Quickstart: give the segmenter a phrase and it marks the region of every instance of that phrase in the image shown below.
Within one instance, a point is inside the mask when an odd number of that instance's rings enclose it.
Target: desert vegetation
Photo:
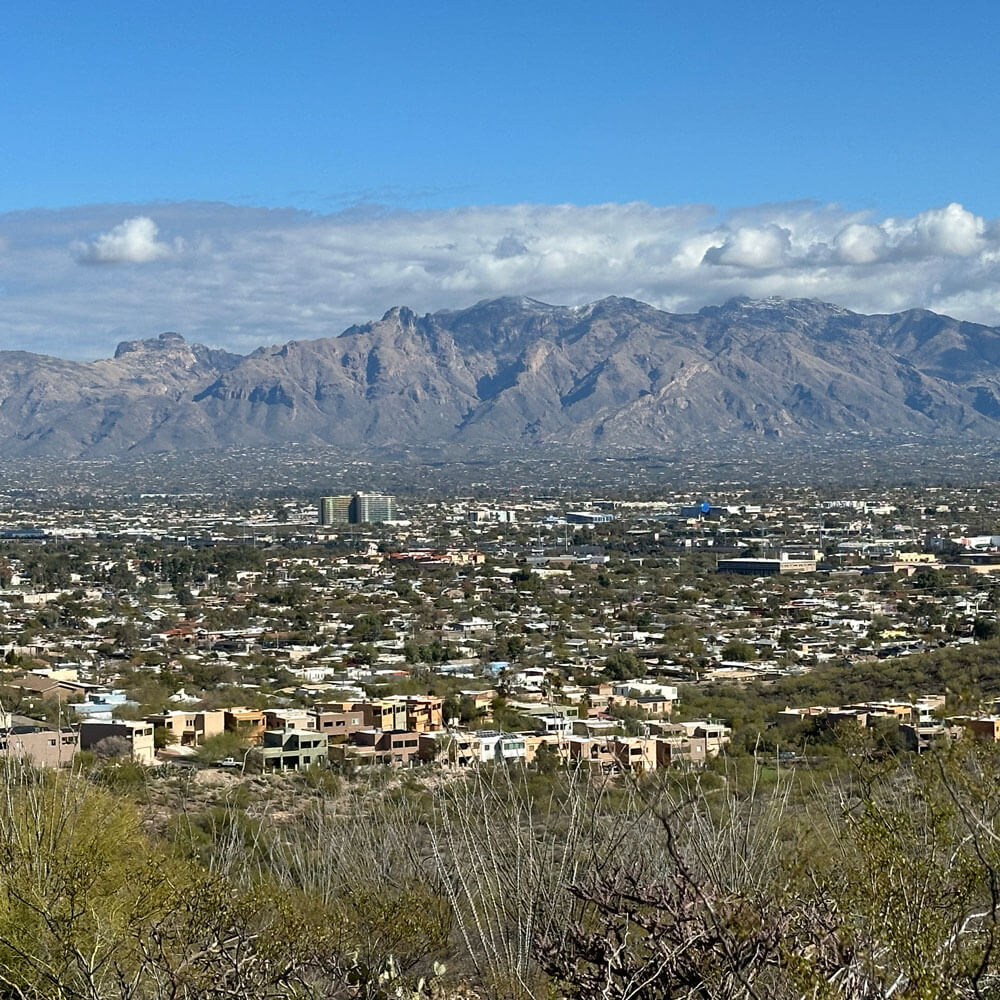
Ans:
[[[1000,914],[1000,794],[996,786],[997,750],[968,740],[923,756],[888,754],[873,735],[844,730],[841,767],[818,776],[803,770],[780,773],[747,755],[707,772],[596,780],[570,770],[483,769],[461,776],[385,777],[383,782],[291,774],[258,796],[257,779],[223,778],[207,789],[182,775],[154,777],[131,764],[99,763],[87,773],[36,772],[12,765],[4,771],[0,818],[0,994],[21,999],[114,1000],[253,997],[313,998],[419,996],[626,998],[910,998],[994,996],[1000,984],[997,937]]]

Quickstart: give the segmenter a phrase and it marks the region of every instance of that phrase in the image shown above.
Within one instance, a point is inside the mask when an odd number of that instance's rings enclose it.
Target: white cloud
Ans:
[[[204,203],[160,203],[150,206],[88,206],[51,212],[21,212],[0,216],[0,287],[4,305],[4,347],[20,347],[68,356],[109,356],[117,341],[176,329],[192,340],[246,352],[261,344],[336,335],[351,324],[377,317],[394,305],[407,305],[419,312],[465,307],[480,299],[511,294],[574,306],[611,294],[635,297],[674,311],[691,311],[736,295],[818,297],[859,311],[880,312],[916,307],[936,309],[970,320],[1000,325],[1000,221],[983,219],[957,203],[928,209],[908,218],[881,219],[829,205],[796,202],[740,208],[721,216],[706,205],[654,206],[643,204],[487,206],[413,213],[362,208],[329,215]],[[79,267],[79,261],[142,263],[142,267]],[[160,237],[157,222],[172,238]]]
[[[172,252],[169,246],[157,240],[158,228],[155,222],[147,216],[137,216],[126,220],[91,241],[76,244],[78,259],[84,262],[97,263],[144,263],[164,258]]]
[[[835,239],[835,248],[839,260],[848,264],[869,264],[883,257],[887,246],[886,234],[880,227],[851,222],[839,232]]]
[[[943,208],[929,210],[918,215],[912,227],[920,246],[927,252],[961,256],[970,256],[980,248],[980,239],[985,228],[983,220],[956,203],[952,203]]]
[[[730,265],[752,269],[772,268],[777,267],[785,262],[791,249],[791,234],[789,230],[773,224],[758,228],[741,227],[720,246],[711,248],[704,254],[704,261],[708,263]]]

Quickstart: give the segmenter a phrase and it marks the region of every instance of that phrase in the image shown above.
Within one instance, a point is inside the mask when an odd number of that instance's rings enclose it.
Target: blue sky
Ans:
[[[327,211],[361,200],[418,208],[476,204],[646,202],[654,204],[707,203],[721,208],[807,198],[894,214],[954,200],[989,216],[1000,214],[994,166],[1000,138],[997,8],[987,3],[772,3],[444,2],[146,2],[74,4],[34,1],[6,6],[0,47],[3,160],[0,211],[94,203],[193,199]]]
[[[35,3],[8,4],[0,29],[0,312],[0,344],[92,357],[113,349],[115,337],[151,334],[168,325],[208,342],[244,348],[259,342],[331,333],[401,302],[429,311],[507,292],[576,302],[609,293],[636,294],[667,308],[694,308],[729,294],[816,294],[855,308],[935,307],[981,321],[1000,322],[1000,242],[998,12],[995,4],[849,3],[481,3],[156,2]]]

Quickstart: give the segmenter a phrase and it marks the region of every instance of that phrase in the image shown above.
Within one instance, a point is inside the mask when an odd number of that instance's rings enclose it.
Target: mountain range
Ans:
[[[120,344],[113,359],[78,363],[24,352],[0,352],[0,456],[98,458],[261,445],[335,446],[358,450],[417,447],[455,452],[502,447],[516,451],[559,446],[597,454],[624,450],[667,451],[701,442],[741,449],[766,439],[802,444],[861,435],[889,440],[911,436],[1000,438],[1000,330],[920,310],[867,316],[812,299],[736,299],[689,314],[672,314],[632,299],[612,297],[581,307],[558,307],[525,298],[504,298],[420,316],[403,306],[333,337],[260,348],[247,356],[187,343],[177,332]]]

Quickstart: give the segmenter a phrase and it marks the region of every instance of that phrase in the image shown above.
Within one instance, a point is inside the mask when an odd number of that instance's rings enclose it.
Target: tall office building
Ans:
[[[395,496],[363,493],[356,493],[351,500],[350,511],[350,523],[376,523],[396,520]]]
[[[342,524],[350,522],[350,511],[352,500],[350,495],[321,497],[319,507],[319,524],[324,525]]]
[[[319,504],[319,523],[323,525],[377,523],[396,520],[395,496],[365,493],[357,493],[353,495],[322,497]]]

